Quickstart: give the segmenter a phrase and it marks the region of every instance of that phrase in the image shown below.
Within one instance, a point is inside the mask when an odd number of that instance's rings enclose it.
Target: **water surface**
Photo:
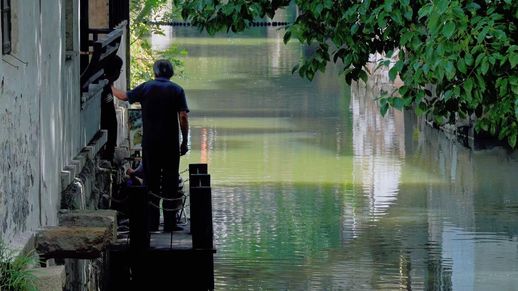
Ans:
[[[518,159],[500,150],[472,152],[428,128],[416,124],[411,114],[391,112],[383,119],[372,100],[381,89],[387,89],[386,76],[379,74],[368,84],[346,86],[333,67],[310,82],[291,74],[291,69],[303,55],[311,52],[297,43],[282,44],[282,35],[275,29],[258,28],[247,34],[207,37],[187,28],[177,28],[166,37],[153,39],[157,48],[174,43],[189,50],[183,77],[175,80],[185,88],[191,110],[190,117],[191,152],[182,160],[182,169],[189,163],[208,163],[212,181],[215,254],[215,284],[217,290],[518,290],[518,280],[518,180]]]

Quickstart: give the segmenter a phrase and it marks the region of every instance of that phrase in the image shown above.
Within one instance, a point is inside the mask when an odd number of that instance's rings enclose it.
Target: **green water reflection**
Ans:
[[[208,162],[213,186],[214,233],[217,252],[215,259],[215,283],[218,290],[514,290],[518,284],[518,227],[517,158],[500,151],[471,152],[427,128],[416,124],[411,115],[393,111],[382,119],[371,99],[386,85],[386,76],[379,73],[371,84],[355,84],[350,88],[341,83],[333,67],[310,83],[290,74],[291,68],[307,50],[294,42],[285,47],[277,30],[263,28],[246,35],[206,37],[186,28],[176,28],[165,37],[153,39],[155,47],[164,47],[173,42],[189,50],[184,77],[177,81],[186,88],[191,110],[191,151],[182,162],[182,169],[189,163]]]

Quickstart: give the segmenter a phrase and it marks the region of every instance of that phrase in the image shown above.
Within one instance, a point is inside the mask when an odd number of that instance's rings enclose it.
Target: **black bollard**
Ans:
[[[130,247],[133,250],[140,250],[149,248],[149,242],[150,240],[148,231],[147,210],[147,198],[146,187],[142,186],[133,186],[127,188],[128,194],[129,203],[129,207]]]
[[[189,175],[194,174],[207,174],[208,172],[208,168],[207,164],[201,163],[197,164],[189,164]]]
[[[190,188],[197,187],[210,187],[210,175],[206,174],[191,174],[189,179],[190,183]]]
[[[201,186],[203,187],[192,187],[190,194],[191,229],[192,238],[193,249],[213,249],[213,235],[212,214],[211,187]]]
[[[150,238],[148,230],[147,203],[147,191],[146,187],[140,186],[127,187],[129,203],[129,224],[130,230],[129,234],[130,238],[130,265],[132,276],[131,280],[133,285],[138,287],[139,289],[144,286],[147,277],[146,270],[146,252],[148,251],[150,244]]]

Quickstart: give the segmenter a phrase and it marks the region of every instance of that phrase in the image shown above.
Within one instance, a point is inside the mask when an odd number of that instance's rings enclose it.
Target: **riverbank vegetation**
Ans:
[[[388,92],[379,97],[381,114],[385,114],[391,106],[398,109],[414,108],[418,114],[424,114],[438,126],[449,124],[467,124],[480,133],[487,133],[506,141],[513,148],[517,148],[518,124],[518,0],[467,0],[433,0],[335,1],[331,0],[315,1],[296,0],[298,15],[295,21],[286,28],[284,36],[285,43],[293,39],[316,48],[314,55],[304,57],[293,70],[311,81],[317,71],[324,71],[329,61],[344,63],[342,73],[348,84],[353,80],[367,80],[369,74],[368,67],[370,54],[379,53],[385,56],[376,66],[387,67],[391,81],[399,76],[404,84],[393,92]],[[254,19],[274,16],[277,10],[289,6],[290,0],[262,0],[258,1],[238,0],[229,1],[173,0],[176,7],[180,8],[182,17],[201,29],[213,34],[222,30],[238,32],[250,27]]]
[[[0,290],[9,291],[33,291],[37,290],[35,286],[35,278],[29,268],[37,262],[32,256],[23,254],[15,255],[14,252],[7,247],[4,242],[0,241]]]
[[[143,82],[154,78],[152,71],[152,64],[158,59],[162,58],[170,60],[175,67],[176,73],[181,72],[183,65],[181,57],[186,55],[187,51],[181,49],[175,45],[170,46],[167,50],[159,51],[153,50],[151,45],[150,38],[152,34],[162,35],[164,33],[162,29],[159,25],[153,24],[161,21],[164,19],[170,19],[175,16],[175,11],[172,9],[171,0],[131,0],[130,5],[130,43],[131,47],[130,60],[130,87],[133,88]]]

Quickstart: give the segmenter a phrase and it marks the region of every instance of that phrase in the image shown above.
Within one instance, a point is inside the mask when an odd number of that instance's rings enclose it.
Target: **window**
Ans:
[[[11,1],[9,0],[0,0],[1,2],[1,14],[2,36],[2,54],[7,54],[11,53]]]

